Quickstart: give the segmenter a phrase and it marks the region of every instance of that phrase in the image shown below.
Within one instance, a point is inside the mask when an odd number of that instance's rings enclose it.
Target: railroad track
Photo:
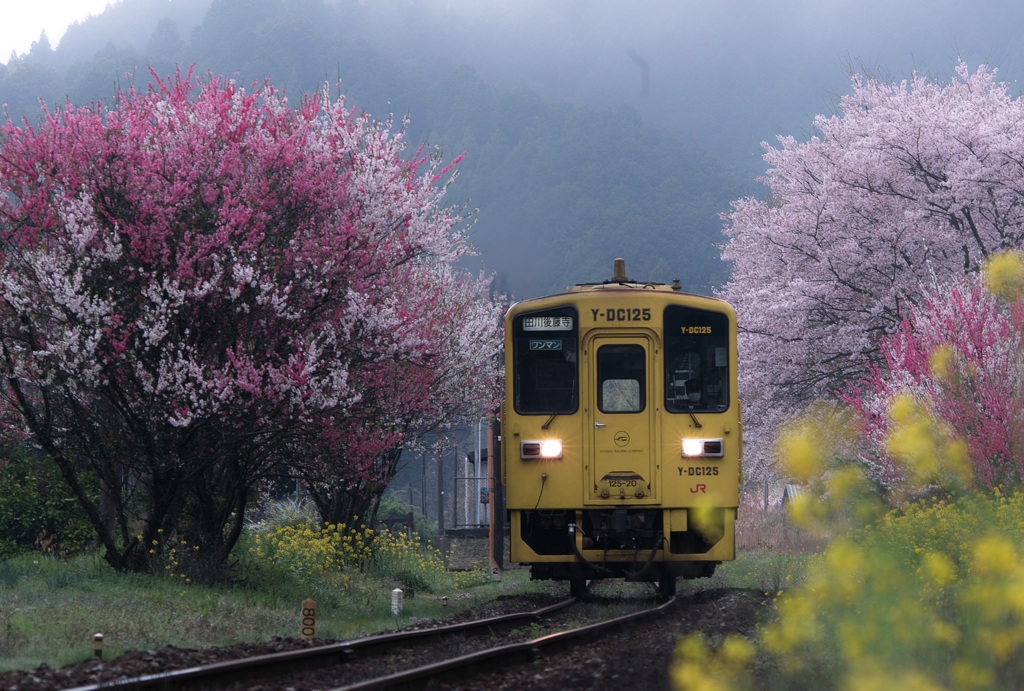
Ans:
[[[585,644],[640,621],[660,616],[675,604],[674,597],[658,607],[618,617],[575,629],[566,630],[521,643],[496,647],[444,661],[330,690],[335,691],[375,691],[405,689],[410,690],[422,689],[431,681],[455,682],[483,671],[491,672],[519,664],[527,664],[542,655],[550,655],[565,649]]]
[[[491,634],[536,622],[575,603],[575,597],[535,611],[504,615],[440,627],[373,636],[334,644],[245,658],[166,672],[76,687],[66,691],[194,691],[198,689],[217,689],[243,681],[260,680],[341,665],[364,658],[435,642],[440,638]]]
[[[78,687],[68,691],[98,691],[115,689],[119,691],[195,691],[199,689],[240,688],[242,683],[277,683],[292,675],[341,666],[361,659],[436,642],[439,638],[491,634],[536,622],[573,604],[576,599],[571,599],[531,612],[505,615],[442,627],[374,636],[341,643],[248,658]],[[331,691],[364,691],[390,689],[422,689],[433,680],[452,683],[485,671],[491,672],[530,662],[540,656],[548,656],[565,649],[585,644],[644,620],[660,616],[676,602],[674,597],[661,606],[519,643],[498,646],[400,672],[380,676],[337,688]]]

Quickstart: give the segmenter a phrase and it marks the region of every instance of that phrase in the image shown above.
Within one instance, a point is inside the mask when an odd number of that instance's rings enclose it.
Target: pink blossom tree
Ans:
[[[976,271],[993,251],[1021,246],[1024,234],[1024,104],[984,66],[973,73],[961,62],[954,77],[943,85],[919,76],[895,85],[854,78],[851,93],[841,99],[837,116],[815,118],[817,135],[804,142],[780,136],[780,149],[767,148],[766,199],[742,198],[725,217],[728,240],[722,256],[733,264],[732,278],[719,294],[737,307],[741,329],[741,389],[750,430],[748,468],[755,475],[771,473],[771,459],[763,454],[779,421],[812,398],[827,397],[884,364],[878,338],[899,330],[907,304],[922,304],[922,285],[956,280]]]
[[[1019,300],[1007,306],[982,288],[974,278],[960,284],[936,288],[921,305],[907,307],[897,332],[880,340],[879,346],[884,365],[871,367],[869,375],[842,396],[857,411],[861,424],[861,460],[874,480],[897,495],[908,487],[908,468],[905,461],[892,453],[890,441],[898,422],[893,420],[892,409],[896,399],[909,393],[930,417],[937,431],[964,441],[975,486],[983,488],[1019,488],[1024,482],[1024,308]]]
[[[370,368],[360,368],[359,376],[372,378],[375,384],[364,388],[372,393],[351,406],[343,426],[325,426],[324,433],[311,439],[292,462],[306,480],[308,490],[325,523],[353,525],[358,517],[370,524],[385,489],[395,475],[401,451],[422,445],[424,435],[444,429],[466,414],[475,417],[497,405],[502,395],[502,304],[488,296],[489,278],[461,273],[448,266],[423,266],[408,279],[404,293],[409,302],[408,309],[419,316],[415,329],[423,349],[419,361],[381,362]]]
[[[118,570],[146,569],[170,533],[196,543],[209,564],[223,563],[242,530],[246,501],[253,487],[299,443],[334,428],[344,435],[346,415],[397,388],[390,376],[431,361],[429,331],[454,261],[469,250],[458,211],[440,205],[447,183],[438,156],[403,158],[404,134],[319,93],[293,108],[270,86],[248,92],[221,78],[196,79],[191,74],[120,95],[115,108],[67,106],[35,126],[8,122],[0,134],[0,355],[4,432],[39,447],[54,459],[94,526],[109,563]],[[104,503],[90,502],[78,479],[81,473],[96,473],[103,484]],[[391,427],[390,414],[378,407],[380,428]]]

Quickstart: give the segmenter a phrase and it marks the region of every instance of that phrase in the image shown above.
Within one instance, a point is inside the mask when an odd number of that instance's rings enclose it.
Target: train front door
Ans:
[[[586,406],[591,450],[588,481],[590,502],[614,504],[626,501],[635,504],[654,500],[654,453],[653,424],[654,418],[652,364],[653,343],[646,335],[624,337],[596,336],[589,345],[589,399]]]

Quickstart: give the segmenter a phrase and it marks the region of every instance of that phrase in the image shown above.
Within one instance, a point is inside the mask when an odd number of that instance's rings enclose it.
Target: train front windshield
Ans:
[[[675,413],[710,412],[723,412],[729,407],[729,318],[722,313],[673,305],[666,308],[664,314],[665,370],[665,404],[667,411]]]
[[[576,309],[566,307],[518,316],[513,322],[515,409],[519,414],[571,414],[576,412],[578,405],[578,365],[577,361],[578,321]]]

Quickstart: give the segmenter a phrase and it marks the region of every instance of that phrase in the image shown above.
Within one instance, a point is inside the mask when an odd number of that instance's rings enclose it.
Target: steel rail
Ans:
[[[214,689],[239,681],[260,679],[340,665],[358,659],[431,641],[439,637],[459,634],[480,635],[538,621],[545,616],[576,603],[575,597],[560,602],[534,611],[504,615],[439,627],[371,636],[354,640],[314,647],[244,658],[205,665],[76,687],[65,691],[184,691],[198,689]]]
[[[329,691],[376,691],[401,689],[405,690],[422,689],[432,680],[452,682],[501,668],[530,662],[543,653],[548,654],[600,638],[616,630],[649,618],[654,618],[664,613],[675,604],[676,598],[672,597],[665,603],[657,607],[582,627],[552,634],[526,642],[497,647],[342,687],[333,688]]]

